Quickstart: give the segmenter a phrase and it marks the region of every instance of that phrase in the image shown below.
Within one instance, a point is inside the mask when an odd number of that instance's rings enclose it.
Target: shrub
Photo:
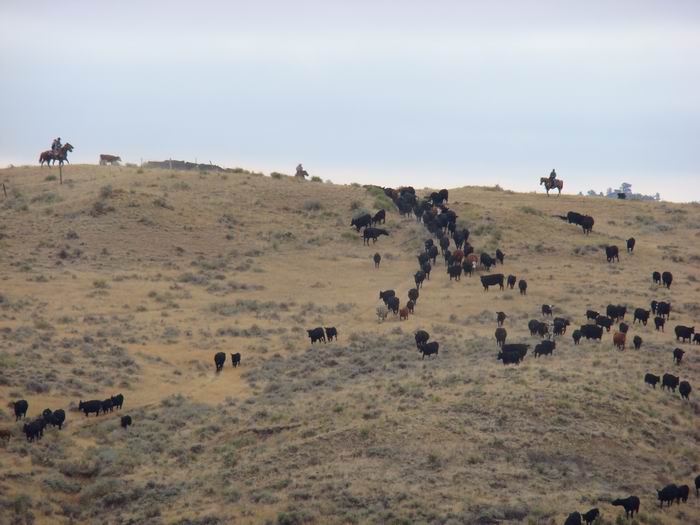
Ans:
[[[321,177],[316,176],[312,176],[311,179],[312,182],[323,182],[321,178]]]
[[[282,177],[284,177],[289,176],[279,172],[273,172],[269,175],[274,179],[282,179]]]
[[[107,185],[102,187],[99,191],[99,195],[101,199],[106,199],[111,197],[113,193],[113,189],[111,185]]]
[[[303,209],[307,211],[318,211],[322,209],[323,209],[323,204],[318,200],[306,200],[303,205]]]
[[[545,214],[539,210],[530,206],[523,206],[519,208],[520,211],[527,214],[538,216],[542,216]]]
[[[45,179],[45,181],[53,181],[57,180],[57,177],[54,175],[48,175]]]

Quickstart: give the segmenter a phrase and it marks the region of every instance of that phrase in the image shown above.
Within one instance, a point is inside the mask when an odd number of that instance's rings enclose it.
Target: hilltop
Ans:
[[[450,282],[440,258],[421,292],[414,315],[402,322],[392,316],[380,324],[375,316],[379,290],[395,289],[403,304],[417,268],[416,255],[430,234],[413,218],[402,218],[382,192],[360,186],[299,181],[285,176],[78,165],[65,168],[63,186],[56,181],[57,169],[31,167],[0,170],[9,195],[0,204],[0,427],[13,429],[13,440],[0,451],[0,523],[176,523],[180,524],[419,523],[442,524],[561,523],[570,511],[600,507],[604,523],[616,523],[621,509],[610,506],[610,498],[636,494],[643,500],[638,524],[700,524],[700,499],[659,510],[655,490],[669,483],[690,483],[700,472],[700,361],[697,346],[674,342],[674,325],[696,325],[700,310],[700,205],[516,193],[497,188],[469,187],[450,189],[449,206],[469,230],[476,252],[503,250],[507,258],[497,271],[527,279],[529,292],[482,290],[478,275]],[[652,299],[670,301],[674,308],[664,334],[636,324],[629,331],[645,340],[641,350],[615,351],[610,333],[599,342],[572,343],[570,330],[585,322],[586,308],[603,311],[608,303],[648,308]],[[573,323],[552,356],[535,359],[530,353],[521,365],[506,367],[496,360],[495,311],[507,312],[508,342],[538,343],[526,328],[545,302]],[[47,429],[41,442],[26,443],[7,401],[27,398],[30,418],[47,408],[67,410],[65,430]],[[349,224],[354,213],[386,207],[388,236],[367,248]],[[690,402],[642,383],[645,372],[675,372],[695,387]],[[88,419],[76,411],[78,400],[103,399],[120,391],[126,397],[123,411]],[[441,343],[439,358],[421,360],[412,337],[421,328]],[[337,326],[338,342],[310,345],[305,331],[316,326]],[[595,217],[591,236],[556,217],[572,210]],[[215,374],[213,356],[218,351],[242,353],[242,366]],[[606,264],[603,246],[617,244],[623,253],[626,238],[636,237],[636,252]],[[652,284],[651,272],[672,270],[675,282],[669,291]],[[681,366],[673,365],[671,353],[676,346],[687,351]],[[120,414],[130,414],[135,422],[126,432],[118,426]],[[370,258],[377,251],[384,257],[378,270]]]

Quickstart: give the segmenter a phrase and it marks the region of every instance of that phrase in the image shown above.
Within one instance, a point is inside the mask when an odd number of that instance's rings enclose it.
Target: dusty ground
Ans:
[[[620,509],[609,504],[611,498],[636,494],[643,500],[637,524],[700,524],[700,499],[659,511],[654,490],[670,482],[690,484],[700,470],[700,361],[697,346],[674,343],[674,325],[700,325],[700,206],[522,194],[475,186],[450,190],[450,202],[478,252],[499,247],[507,254],[503,271],[528,279],[529,293],[483,291],[476,276],[450,283],[440,260],[421,293],[415,315],[403,323],[392,317],[380,325],[375,316],[379,289],[395,288],[404,303],[417,266],[415,255],[428,235],[420,224],[389,212],[386,226],[392,234],[367,249],[347,225],[356,208],[374,210],[388,203],[365,188],[271,178],[245,173],[184,173],[116,167],[68,166],[63,186],[50,179],[58,169],[16,168],[0,171],[9,198],[0,200],[0,427],[13,429],[13,440],[0,451],[0,523],[163,523],[382,524],[561,523],[570,511],[600,507],[604,523],[620,522]],[[555,313],[583,324],[587,307],[603,311],[609,302],[647,308],[651,299],[670,299],[674,309],[665,334],[636,324],[629,332],[645,339],[641,350],[614,351],[611,336],[574,347],[568,331],[551,357],[536,359],[530,354],[520,367],[505,367],[495,359],[495,311],[506,311],[509,342],[537,342],[527,331],[527,320],[540,317],[541,303],[555,304]],[[48,429],[40,443],[27,443],[6,402],[27,398],[31,419],[47,408],[68,410],[65,430]],[[87,419],[74,410],[81,399],[99,399],[121,392],[135,424],[126,432],[119,427],[119,412]],[[695,386],[690,402],[642,383],[644,372],[675,372]],[[441,344],[439,358],[422,361],[413,344],[413,331],[423,327]],[[609,266],[605,261],[602,246],[636,237],[636,252]],[[338,327],[338,343],[310,346],[304,330],[319,325]],[[573,210],[595,216],[594,235],[550,216]],[[241,352],[244,366],[214,374],[213,354]],[[670,292],[651,285],[653,271],[671,270],[676,278]],[[671,351],[678,345],[687,351],[682,366],[673,365]],[[370,258],[376,250],[385,258],[377,271]]]

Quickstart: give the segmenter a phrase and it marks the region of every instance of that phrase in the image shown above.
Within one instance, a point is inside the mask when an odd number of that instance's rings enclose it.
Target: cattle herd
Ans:
[[[447,207],[449,196],[448,190],[444,189],[421,199],[410,186],[397,189],[383,188],[384,193],[393,200],[401,216],[414,215],[416,220],[422,223],[432,237],[425,240],[423,249],[417,254],[418,268],[414,276],[415,288],[410,288],[404,308],[395,289],[380,290],[379,299],[384,303],[377,310],[381,321],[390,311],[402,321],[414,313],[420,293],[441,256],[449,280],[460,281],[463,275],[470,277],[477,271],[486,272],[479,276],[485,293],[493,287],[514,289],[516,284],[521,295],[527,295],[528,283],[512,274],[488,273],[499,264],[505,265],[505,254],[499,249],[492,255],[484,252],[477,255],[471,243],[469,229],[457,227],[457,214]],[[626,305],[608,304],[604,313],[588,309],[585,314],[586,322],[571,332],[574,345],[579,345],[581,340],[602,340],[605,333],[613,331],[612,338],[613,347],[624,351],[628,343],[629,324],[624,321],[629,309]],[[571,324],[571,319],[563,316],[554,317],[554,305],[544,303],[541,308],[542,319],[533,319],[528,322],[529,335],[541,338],[532,351],[535,358],[552,355],[556,348],[557,338],[563,336]],[[508,333],[503,326],[507,313],[497,312],[495,338],[498,349],[497,358],[505,365],[517,365],[524,360],[531,345],[527,343],[507,343]],[[671,306],[670,302],[653,300],[649,309],[634,307],[632,324],[646,326],[653,312],[655,330],[663,332],[666,320],[670,319]],[[364,227],[363,238],[366,245],[371,237],[375,243],[379,235],[390,235],[387,230],[373,227],[379,222],[386,223],[386,210],[381,210],[373,216],[367,213],[353,218],[351,224],[359,233]],[[662,389],[679,390],[682,399],[688,400],[692,389],[689,381],[680,381],[679,377],[669,373],[659,376],[647,372],[643,381],[654,387],[661,380]],[[431,341],[428,331],[420,330],[415,332],[415,345],[423,358],[437,356],[440,346],[437,341]],[[584,234],[591,234],[595,222],[593,217],[570,211],[564,216],[555,216],[569,223],[581,226]],[[671,485],[658,492],[661,501],[687,501],[688,485]],[[572,512],[565,521],[565,525],[590,524],[601,514],[597,508],[584,513]],[[612,500],[610,504],[624,508],[627,517],[632,517],[639,511],[640,501],[636,495]],[[700,335],[694,333],[694,328],[678,325],[674,330],[678,341],[700,343]],[[670,290],[673,279],[671,272],[653,272],[651,281]],[[620,249],[614,245],[604,247],[607,262],[620,262]],[[312,341],[323,340],[323,328],[307,331]],[[633,254],[637,243],[633,237],[626,240],[626,254]],[[630,342],[636,351],[641,349],[643,342],[641,335],[635,335]],[[677,366],[681,364],[684,350],[677,348],[673,352],[673,360]],[[377,252],[373,257],[375,268],[380,265],[381,255]],[[695,480],[696,492],[700,491],[700,475]]]
[[[40,440],[43,436],[44,430],[48,425],[62,429],[66,419],[66,412],[62,409],[53,410],[46,408],[40,416],[29,422],[24,423],[22,430],[26,437],[27,441],[31,442]],[[83,412],[87,416],[91,413],[95,413],[98,417],[101,411],[104,414],[111,412],[115,409],[121,410],[124,402],[124,397],[121,393],[102,400],[79,401],[78,410]],[[13,409],[15,416],[15,422],[26,418],[29,407],[29,404],[27,400],[10,401],[9,407]],[[126,429],[132,422],[131,417],[129,415],[121,417],[121,426]],[[0,433],[0,438],[8,442],[11,437],[11,431],[3,429]]]

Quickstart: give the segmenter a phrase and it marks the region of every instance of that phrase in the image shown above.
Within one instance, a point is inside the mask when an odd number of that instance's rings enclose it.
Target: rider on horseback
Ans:
[[[304,178],[307,176],[307,172],[303,169],[303,167],[301,163],[296,167],[296,172],[295,176],[298,177]]]
[[[556,174],[555,169],[553,169],[549,176],[550,184],[551,187],[555,187]]]
[[[51,149],[51,150],[54,154],[58,154],[60,151],[62,146],[60,137],[58,137],[52,142]]]

